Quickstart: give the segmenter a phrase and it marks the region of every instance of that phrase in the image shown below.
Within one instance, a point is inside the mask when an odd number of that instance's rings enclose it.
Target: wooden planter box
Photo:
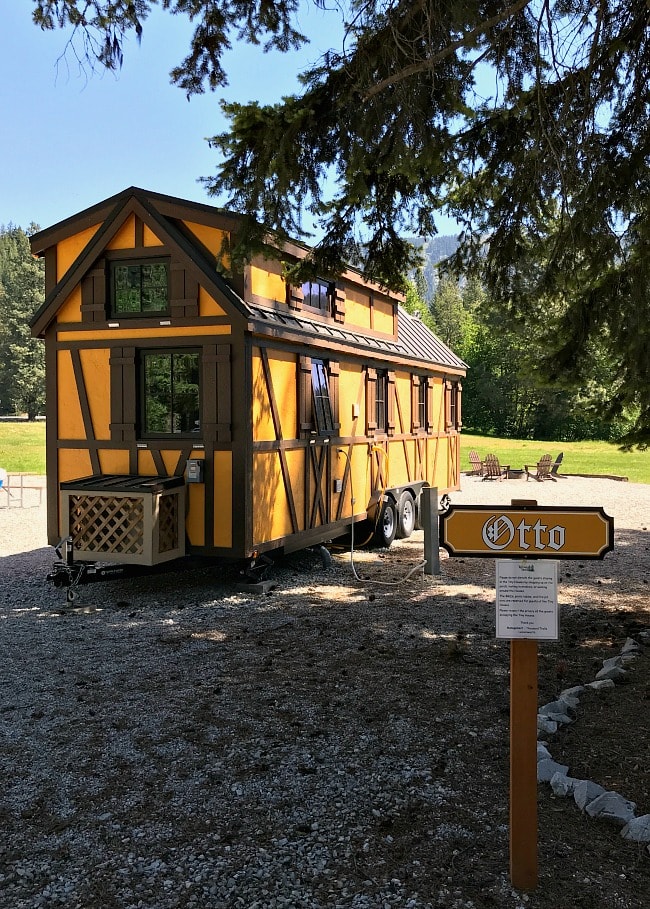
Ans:
[[[150,566],[185,556],[185,486],[183,477],[155,477],[100,475],[61,483],[62,528],[63,536],[72,538],[74,558],[78,560],[115,562]]]

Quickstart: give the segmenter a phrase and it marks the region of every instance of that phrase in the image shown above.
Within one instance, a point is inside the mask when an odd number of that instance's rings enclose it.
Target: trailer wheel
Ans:
[[[395,538],[397,530],[397,509],[395,503],[390,499],[386,499],[382,504],[379,518],[373,534],[373,540],[376,545],[383,547],[389,547]]]
[[[396,536],[403,539],[410,537],[415,528],[416,518],[416,511],[415,500],[409,491],[404,491],[400,497],[397,509],[397,523]]]

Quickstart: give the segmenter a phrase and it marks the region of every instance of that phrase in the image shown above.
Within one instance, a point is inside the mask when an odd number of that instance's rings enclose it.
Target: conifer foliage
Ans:
[[[649,154],[650,150],[650,5],[639,0],[339,0],[345,39],[301,77],[303,91],[267,106],[256,102],[223,104],[231,128],[210,141],[220,156],[217,173],[205,180],[210,192],[227,196],[229,206],[247,214],[238,252],[245,256],[260,245],[269,230],[299,238],[307,210],[324,228],[311,264],[317,273],[337,272],[344,261],[362,262],[367,275],[397,287],[416,257],[404,236],[434,233],[436,213],[447,204],[464,227],[456,268],[480,271],[487,290],[514,321],[549,327],[544,366],[550,381],[581,384],[592,340],[605,345],[618,369],[608,405],[612,415],[623,412],[636,415],[628,443],[650,442]],[[300,0],[158,0],[171,13],[188,15],[196,25],[189,54],[172,73],[173,80],[189,94],[226,84],[221,54],[233,41],[244,40],[289,51],[307,39],[296,27]],[[154,0],[34,0],[34,19],[43,27],[72,24],[87,57],[111,67],[120,66],[124,36],[132,28],[139,36]]]
[[[0,414],[26,414],[31,419],[43,411],[45,394],[45,374],[44,351],[42,342],[31,337],[29,319],[44,300],[44,262],[32,258],[28,236],[21,228],[11,226],[5,227],[0,226]]]

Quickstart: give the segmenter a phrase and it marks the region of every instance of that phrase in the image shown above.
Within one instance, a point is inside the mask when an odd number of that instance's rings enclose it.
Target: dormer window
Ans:
[[[110,268],[110,287],[111,315],[115,317],[152,315],[169,312],[169,264],[167,260],[153,259],[149,260],[111,262]]]
[[[319,311],[330,316],[332,312],[332,300],[334,292],[334,285],[321,279],[316,279],[302,283],[303,305]]]

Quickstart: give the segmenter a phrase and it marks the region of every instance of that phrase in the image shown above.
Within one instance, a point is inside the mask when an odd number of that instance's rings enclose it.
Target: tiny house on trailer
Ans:
[[[399,305],[401,299],[349,269],[339,276],[317,276],[298,287],[285,282],[283,264],[303,258],[309,251],[296,244],[280,244],[235,273],[229,273],[225,251],[238,229],[238,216],[210,206],[131,188],[32,236],[32,252],[46,260],[46,301],[32,319],[32,332],[46,342],[48,543],[71,539],[75,559],[151,566],[190,554],[251,560],[275,550],[290,551],[322,543],[345,533],[353,522],[373,520],[375,539],[386,545],[413,530],[422,486],[436,486],[441,494],[460,487],[461,380],[467,367],[451,350]]]

